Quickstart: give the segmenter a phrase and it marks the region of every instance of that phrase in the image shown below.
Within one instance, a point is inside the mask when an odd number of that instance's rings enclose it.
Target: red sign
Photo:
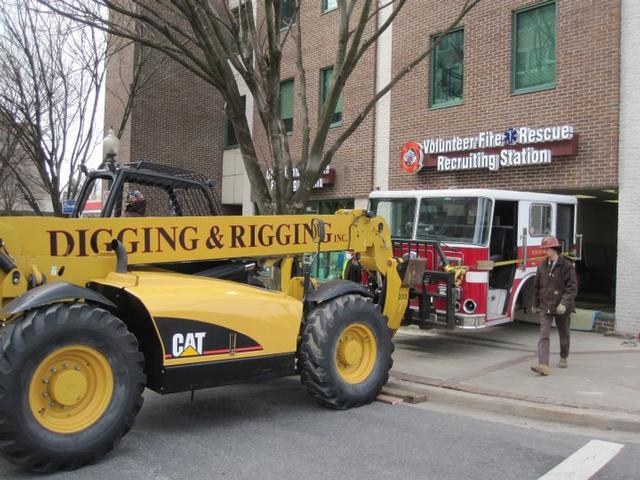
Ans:
[[[423,161],[424,155],[421,146],[416,142],[408,142],[402,147],[401,154],[401,168],[407,173],[415,173],[421,170],[423,166]]]

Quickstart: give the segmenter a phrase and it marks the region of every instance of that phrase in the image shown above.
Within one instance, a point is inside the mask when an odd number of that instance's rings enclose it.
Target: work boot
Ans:
[[[568,366],[568,362],[566,358],[561,358],[558,364],[558,367],[561,368],[567,368]]]
[[[539,365],[531,366],[531,370],[536,373],[537,373],[542,376],[547,376],[550,374],[550,370],[548,365],[540,364]]]

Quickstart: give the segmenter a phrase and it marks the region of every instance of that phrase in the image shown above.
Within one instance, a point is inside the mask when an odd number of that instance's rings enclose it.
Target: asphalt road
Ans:
[[[193,405],[187,393],[163,397],[147,391],[144,406],[133,429],[113,452],[99,463],[74,472],[51,475],[46,479],[103,479],[126,478],[138,480],[151,479],[318,479],[453,479],[457,480],[538,479],[593,438],[569,433],[557,433],[496,423],[454,414],[436,412],[404,405],[394,407],[380,403],[344,412],[331,411],[320,407],[309,397],[296,379],[291,378],[249,385],[226,387],[197,392]],[[629,444],[592,479],[640,479],[640,445]],[[43,478],[28,473],[0,459],[0,479]]]

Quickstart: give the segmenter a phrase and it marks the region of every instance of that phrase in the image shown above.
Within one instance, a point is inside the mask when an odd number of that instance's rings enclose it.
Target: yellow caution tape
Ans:
[[[494,268],[516,264],[524,262],[524,259],[516,259],[512,260],[507,260],[495,262],[491,261],[479,260],[476,268],[480,270],[490,270]],[[527,261],[535,261],[542,260],[546,258],[545,256],[538,256],[536,257],[527,257]],[[563,253],[560,255],[577,262],[578,258],[572,256],[567,253]]]

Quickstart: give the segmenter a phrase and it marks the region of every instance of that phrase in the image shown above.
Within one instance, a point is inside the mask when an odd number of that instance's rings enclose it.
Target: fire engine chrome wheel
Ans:
[[[369,327],[364,324],[358,323],[350,325],[343,331],[338,340],[336,355],[336,363],[339,375],[346,382],[350,384],[356,384],[362,382],[370,375],[375,363],[377,352],[375,336]]]
[[[56,350],[41,361],[31,379],[28,398],[33,417],[45,428],[56,433],[72,433],[81,431],[94,424],[105,413],[113,394],[113,374],[110,364],[103,354],[91,347],[80,345],[69,345]]]
[[[360,406],[372,402],[388,379],[388,374],[392,364],[391,356],[393,351],[392,335],[380,308],[369,299],[356,294],[349,294],[321,303],[308,313],[303,327],[299,349],[299,358],[302,382],[313,397],[324,406],[337,409],[346,409]]]

